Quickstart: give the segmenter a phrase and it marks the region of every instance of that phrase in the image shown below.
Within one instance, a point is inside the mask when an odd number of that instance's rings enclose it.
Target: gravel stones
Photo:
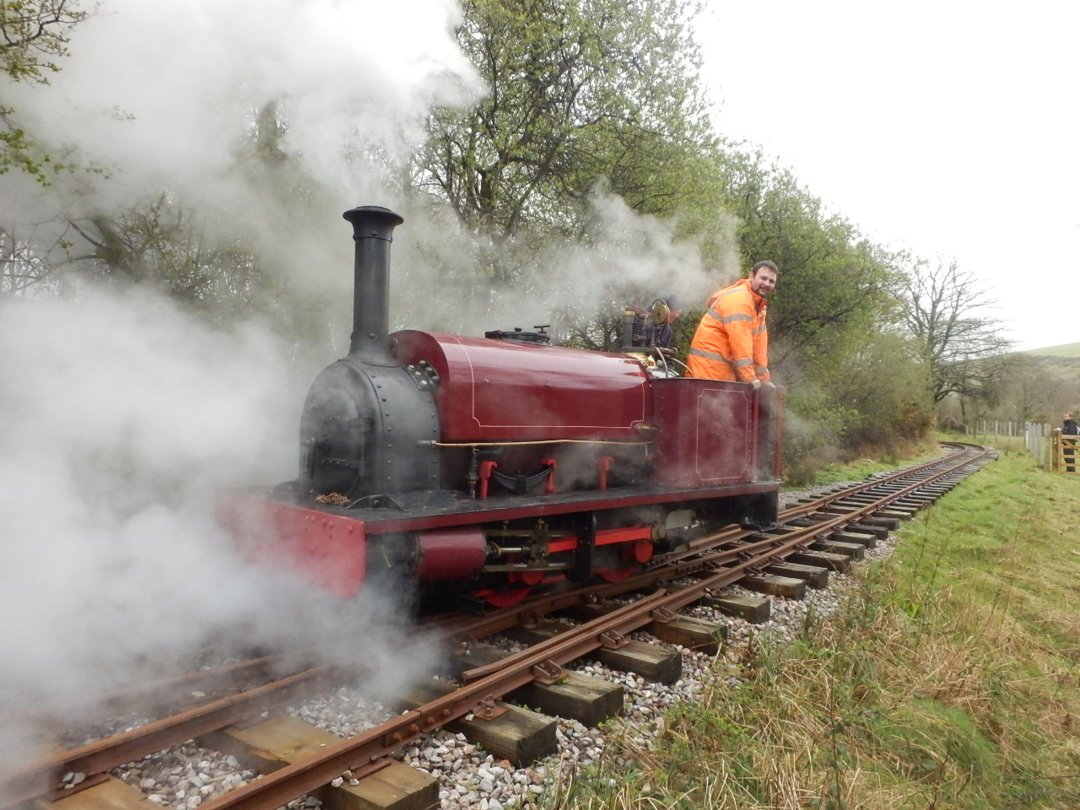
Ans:
[[[116,770],[114,774],[143,792],[151,803],[165,807],[194,809],[209,799],[226,793],[244,785],[257,776],[256,772],[243,768],[233,756],[203,749],[190,742],[147,757]]]
[[[664,713],[679,701],[697,701],[706,687],[720,678],[733,687],[740,683],[739,654],[751,638],[786,643],[796,638],[810,615],[827,618],[841,608],[844,590],[853,583],[850,577],[832,572],[829,589],[809,589],[802,601],[773,597],[770,620],[756,625],[700,605],[684,611],[690,616],[727,625],[727,640],[719,655],[708,655],[659,641],[642,631],[631,635],[636,640],[680,650],[683,659],[682,678],[671,684],[653,683],[635,674],[614,670],[588,658],[570,666],[580,673],[622,684],[625,691],[624,714],[600,728],[590,728],[567,718],[557,720],[558,751],[543,761],[519,768],[470,743],[464,735],[442,730],[396,752],[398,760],[434,776],[440,783],[439,796],[442,810],[504,810],[536,807],[540,796],[551,795],[580,768],[597,763],[614,738],[629,743],[631,748],[647,749],[664,728]],[[150,802],[164,807],[194,809],[204,802],[245,784],[257,776],[233,758],[189,743],[116,770],[115,774],[143,792]],[[392,717],[395,712],[365,696],[360,685],[344,686],[288,709],[293,716],[343,738],[358,734]],[[866,561],[879,560],[892,552],[891,536],[866,552]],[[484,640],[511,652],[522,646],[506,638]],[[781,495],[782,507],[804,496],[818,493],[807,491]],[[288,805],[295,810],[320,806],[314,799],[301,799]],[[734,585],[727,592],[755,597],[760,595]]]

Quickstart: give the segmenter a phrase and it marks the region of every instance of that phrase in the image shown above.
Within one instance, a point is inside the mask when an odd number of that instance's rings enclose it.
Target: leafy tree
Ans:
[[[73,229],[82,237],[77,252],[69,256],[70,263],[81,268],[81,276],[117,284],[148,283],[159,285],[172,297],[185,302],[195,309],[215,314],[251,311],[260,299],[263,280],[257,257],[240,242],[211,243],[202,238],[197,221],[166,193],[146,204],[134,207],[122,215],[99,215],[72,223]]]
[[[56,61],[67,54],[71,29],[87,17],[87,12],[80,10],[78,0],[1,0],[0,5],[0,34],[4,38],[0,50],[0,65],[11,81],[47,85],[49,74],[59,72],[60,68]],[[0,102],[0,174],[15,168],[22,169],[44,185],[49,183],[48,171],[65,167],[37,148],[28,134],[18,126],[14,109]]]
[[[431,116],[428,142],[416,159],[415,185],[447,202],[466,226],[500,241],[526,234],[529,228],[577,236],[588,228],[582,216],[587,193],[601,179],[638,211],[670,211],[687,173],[675,170],[693,146],[708,142],[708,125],[694,76],[700,56],[686,28],[696,5],[683,0],[466,0],[458,40],[487,83],[488,95],[467,112],[443,110]]]
[[[842,432],[845,445],[852,448],[871,446],[895,447],[898,441],[921,439],[933,423],[933,410],[923,393],[925,380],[922,368],[909,360],[907,343],[900,335],[883,333],[866,336],[855,351],[847,355],[842,366],[833,367],[828,382],[829,397],[835,408],[841,408],[846,412]]]
[[[203,213],[186,207],[174,193],[168,191],[139,200],[125,210],[96,212],[78,219],[47,223],[39,229],[52,235],[47,243],[35,237],[36,226],[14,225],[0,233],[0,293],[31,295],[76,288],[83,281],[117,285],[150,284],[213,320],[256,311],[275,313],[275,320],[287,329],[294,328],[278,302],[282,283],[270,275],[247,234],[208,226]],[[233,146],[238,172],[263,193],[302,203],[310,196],[310,184],[281,146],[286,128],[274,103],[251,111],[245,141]],[[297,311],[311,304],[293,306]]]
[[[13,81],[30,81],[47,84],[47,74],[58,72],[60,68],[51,60],[66,55],[70,29],[88,15],[79,9],[76,0],[4,0],[0,5],[0,32],[3,36],[3,50],[0,54],[4,71]]]

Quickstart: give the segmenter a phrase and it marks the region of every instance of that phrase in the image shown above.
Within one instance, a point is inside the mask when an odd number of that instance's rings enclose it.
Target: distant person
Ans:
[[[667,300],[659,299],[653,304],[654,330],[653,345],[661,349],[671,349],[674,342],[674,323],[680,313],[674,307],[674,300],[670,296]]]
[[[708,301],[706,311],[697,329],[688,353],[688,377],[751,383],[757,390],[763,382],[771,385],[768,364],[768,335],[766,325],[766,300],[778,281],[778,267],[773,261],[764,260],[754,264],[749,276],[714,292]]]
[[[647,310],[636,303],[628,305],[624,310],[623,345],[628,348],[650,348],[670,350],[674,341],[674,332],[673,325],[679,314],[668,301],[662,298],[656,298]]]
[[[1063,442],[1063,455],[1066,467],[1066,472],[1075,472],[1076,438]],[[1077,437],[1080,433],[1080,427],[1073,417],[1073,413],[1069,412],[1064,415],[1062,431],[1063,436]]]

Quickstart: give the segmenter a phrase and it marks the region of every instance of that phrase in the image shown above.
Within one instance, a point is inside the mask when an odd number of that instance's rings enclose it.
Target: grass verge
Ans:
[[[559,807],[724,808],[1080,808],[1080,529],[1080,480],[1044,472],[1020,449],[1008,451],[902,528],[896,553],[886,561],[862,567],[843,594],[844,607],[828,620],[807,620],[796,643],[779,646],[762,643],[738,653],[742,683],[734,688],[725,681],[730,671],[718,661],[717,680],[706,687],[702,702],[677,706],[662,720],[649,750],[636,749],[617,734],[597,769],[576,775],[551,798]]]

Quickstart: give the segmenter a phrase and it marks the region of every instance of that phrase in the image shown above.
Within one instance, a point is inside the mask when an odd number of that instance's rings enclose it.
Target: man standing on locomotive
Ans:
[[[757,389],[764,383],[771,385],[767,359],[768,337],[766,325],[766,299],[775,287],[778,277],[778,266],[772,261],[765,260],[755,263],[748,277],[716,291],[709,299],[706,311],[697,329],[688,353],[688,376],[706,379],[747,382]]]

